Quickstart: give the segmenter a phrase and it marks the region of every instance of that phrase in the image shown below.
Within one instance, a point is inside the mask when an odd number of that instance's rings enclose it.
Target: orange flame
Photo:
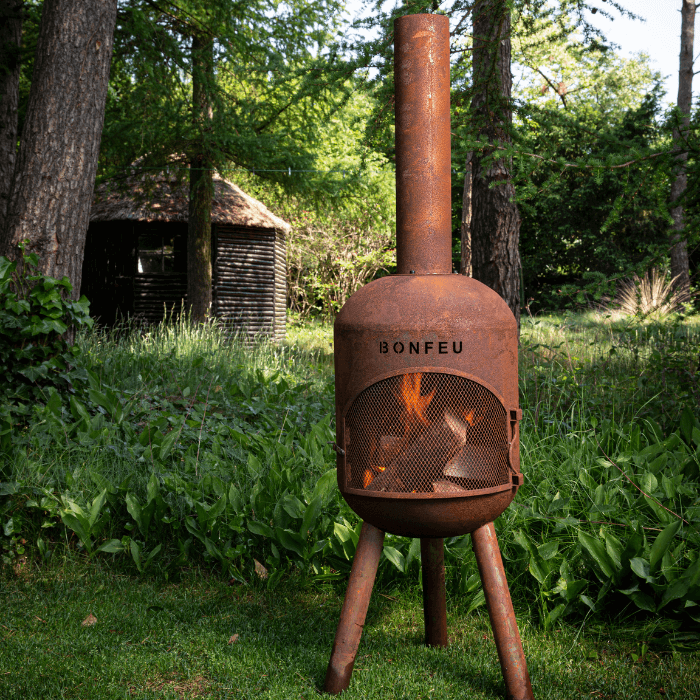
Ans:
[[[419,373],[403,374],[399,388],[399,400],[402,401],[407,413],[408,419],[406,429],[413,418],[427,425],[429,421],[426,418],[425,413],[435,394],[435,389],[429,394],[425,396],[421,395],[421,381],[422,375]]]
[[[367,488],[371,483],[373,481],[374,477],[370,470],[365,470],[363,477],[363,488]]]
[[[469,410],[467,413],[465,410],[464,417],[467,422],[468,422],[471,427],[479,423],[484,418],[481,416],[475,416],[473,410]]]

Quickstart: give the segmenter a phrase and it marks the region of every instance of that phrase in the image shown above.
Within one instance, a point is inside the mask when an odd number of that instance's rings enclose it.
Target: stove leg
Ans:
[[[349,686],[350,681],[380,558],[382,553],[385,532],[364,521],[353,562],[350,576],[324,684],[324,691],[333,694],[339,694]]]
[[[425,641],[428,646],[444,647],[448,646],[447,630],[444,556],[444,544],[442,538],[421,538],[421,550],[425,631]]]
[[[472,532],[473,546],[485,594],[488,611],[506,687],[506,696],[508,700],[533,700],[532,689],[503,566],[497,539],[493,523],[489,523]]]

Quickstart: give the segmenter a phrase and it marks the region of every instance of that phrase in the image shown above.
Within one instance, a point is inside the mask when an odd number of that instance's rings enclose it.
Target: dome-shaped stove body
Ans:
[[[468,533],[496,518],[510,504],[521,481],[519,465],[517,355],[517,324],[509,308],[498,294],[472,278],[453,274],[408,275],[386,276],[367,285],[350,298],[337,317],[334,330],[338,464],[338,485],[346,501],[360,517],[384,531],[406,536],[439,538]]]

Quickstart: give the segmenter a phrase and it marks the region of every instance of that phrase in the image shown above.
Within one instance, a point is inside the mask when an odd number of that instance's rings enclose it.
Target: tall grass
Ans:
[[[0,517],[13,520],[2,545],[6,561],[17,555],[20,538],[36,542],[42,556],[66,537],[93,556],[96,549],[130,556],[139,571],[155,565],[169,577],[191,561],[210,562],[228,576],[250,581],[256,560],[269,572],[268,586],[293,570],[320,581],[340,577],[348,570],[357,540],[358,521],[334,489],[333,416],[332,330],[327,324],[291,322],[286,343],[246,343],[213,323],[193,328],[185,319],[146,329],[93,330],[78,338],[91,389],[57,404],[37,405],[25,430],[14,437],[14,449],[1,466]],[[523,319],[520,354],[522,464],[526,480],[514,503],[496,522],[511,580],[546,628],[565,616],[662,613],[685,625],[694,624],[700,566],[700,500],[697,349],[700,342],[699,320],[676,317],[654,322],[620,321],[601,314],[581,314]],[[448,583],[471,610],[484,602],[467,537],[447,541]],[[389,536],[379,577],[413,578],[418,573],[415,542]]]

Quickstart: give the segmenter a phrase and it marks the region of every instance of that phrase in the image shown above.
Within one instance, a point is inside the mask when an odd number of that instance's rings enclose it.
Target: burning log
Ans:
[[[386,465],[377,476],[372,479],[366,487],[372,490],[389,492],[394,491],[424,491],[431,478],[431,472],[437,477],[442,475],[444,466],[465,443],[466,435],[466,425],[452,414],[447,413],[444,420],[414,429],[404,437],[384,436],[380,439],[381,452],[384,456]],[[426,466],[431,470],[426,475]]]

